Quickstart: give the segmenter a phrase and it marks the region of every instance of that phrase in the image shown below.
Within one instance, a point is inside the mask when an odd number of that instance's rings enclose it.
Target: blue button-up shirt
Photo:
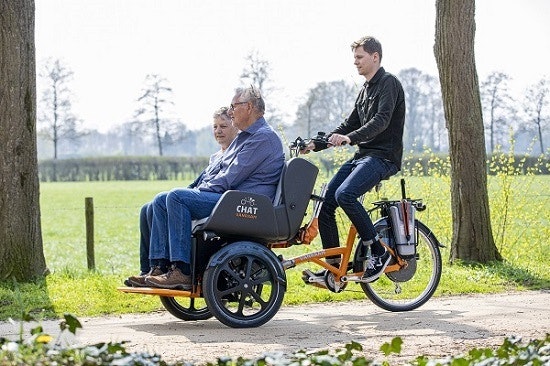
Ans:
[[[200,190],[221,193],[227,190],[236,190],[266,195],[272,199],[274,198],[276,189],[284,162],[284,155],[282,142],[277,134],[262,116],[247,129],[239,133],[224,153],[219,163],[208,167],[201,182],[196,188]]]

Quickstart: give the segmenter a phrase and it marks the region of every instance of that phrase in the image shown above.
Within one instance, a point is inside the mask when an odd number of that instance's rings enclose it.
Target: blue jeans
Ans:
[[[373,188],[381,181],[397,173],[398,169],[393,163],[374,157],[367,156],[359,159],[352,159],[343,164],[328,185],[324,203],[319,214],[319,231],[324,249],[338,247],[340,244],[335,212],[337,207],[340,206],[353,224],[362,240],[366,241],[374,239],[377,233],[367,211],[358,198]]]
[[[215,205],[222,195],[218,193],[200,191],[196,189],[182,188],[167,192],[163,192],[157,195],[152,202],[153,208],[153,217],[151,231],[150,253],[149,257],[153,262],[159,260],[169,260],[170,262],[181,261],[188,264],[191,264],[191,240],[192,220],[206,217],[210,215]]]
[[[149,251],[152,219],[153,211],[153,207],[151,202],[143,205],[140,211],[140,217],[139,221],[140,229],[140,271],[142,274],[147,273],[150,271]]]

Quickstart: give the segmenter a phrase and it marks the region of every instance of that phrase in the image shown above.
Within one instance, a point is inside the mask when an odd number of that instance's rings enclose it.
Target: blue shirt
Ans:
[[[284,162],[284,155],[282,142],[276,133],[262,116],[247,129],[239,133],[224,153],[219,163],[210,169],[206,170],[201,182],[196,188],[203,191],[222,193],[228,190],[236,190],[266,195],[272,199],[274,198],[276,189]]]

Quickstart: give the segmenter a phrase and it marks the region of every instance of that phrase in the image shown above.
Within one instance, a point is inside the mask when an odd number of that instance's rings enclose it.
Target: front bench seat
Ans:
[[[225,191],[214,208],[210,216],[196,225],[193,231],[209,232],[215,236],[253,239],[258,242],[265,243],[288,240],[296,234],[304,218],[319,170],[314,164],[302,158],[296,157],[287,161],[283,167],[274,202],[264,195],[233,190]]]

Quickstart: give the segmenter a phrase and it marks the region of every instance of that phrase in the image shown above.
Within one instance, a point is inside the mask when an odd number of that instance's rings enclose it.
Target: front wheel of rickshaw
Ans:
[[[246,241],[232,243],[224,247],[211,257],[203,278],[203,294],[209,309],[216,318],[225,325],[236,328],[245,328],[261,326],[271,319],[279,310],[283,300],[286,289],[286,275],[280,262],[274,253],[262,245],[257,243]]]

